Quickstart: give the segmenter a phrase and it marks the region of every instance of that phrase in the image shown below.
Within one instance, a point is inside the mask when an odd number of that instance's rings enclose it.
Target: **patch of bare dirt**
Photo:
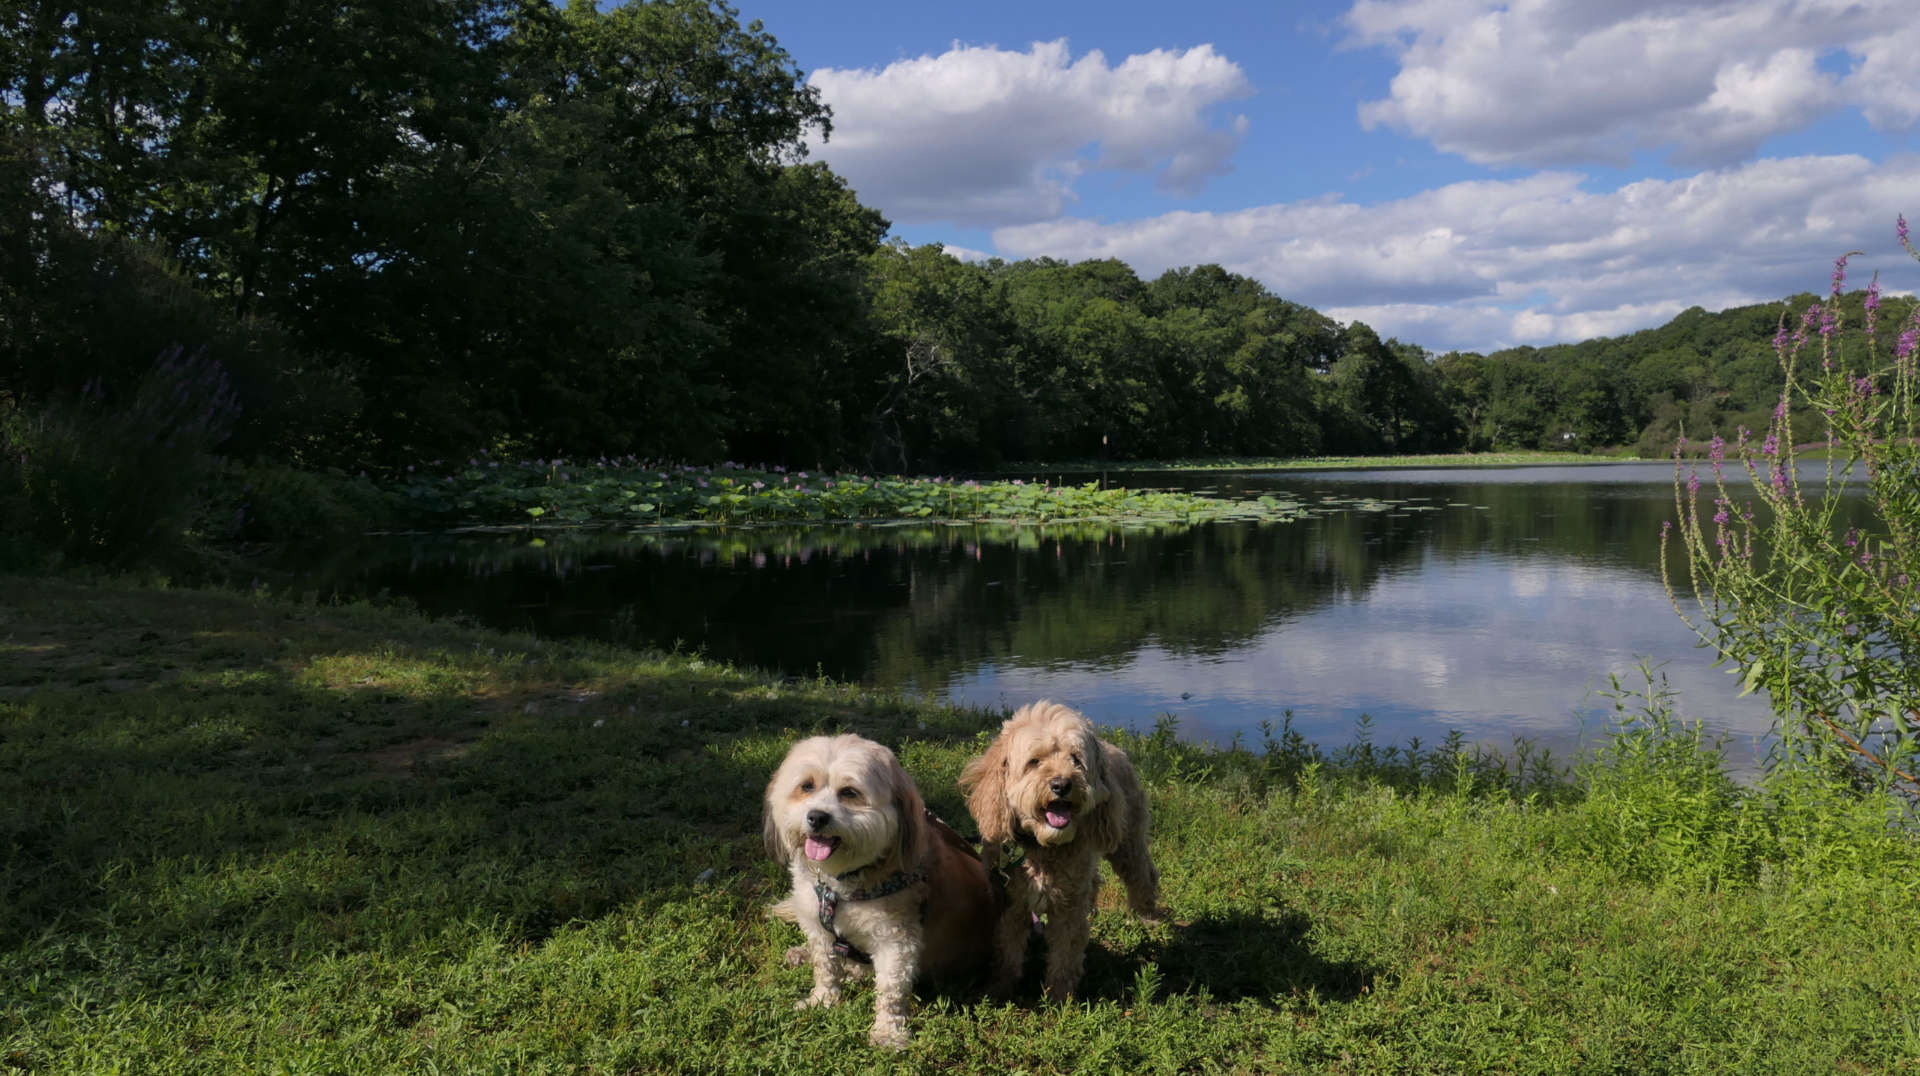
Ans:
[[[411,776],[417,764],[423,761],[448,761],[462,756],[470,749],[470,742],[428,736],[384,747],[362,754],[377,772],[390,776],[400,777]]]

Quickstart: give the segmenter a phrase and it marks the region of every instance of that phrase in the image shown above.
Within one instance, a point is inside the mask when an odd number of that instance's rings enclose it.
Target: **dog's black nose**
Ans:
[[[1071,788],[1071,778],[1058,777],[1049,780],[1049,786],[1056,796],[1064,796]]]
[[[808,826],[811,830],[817,832],[824,828],[832,818],[827,811],[815,809],[808,812],[806,818]]]

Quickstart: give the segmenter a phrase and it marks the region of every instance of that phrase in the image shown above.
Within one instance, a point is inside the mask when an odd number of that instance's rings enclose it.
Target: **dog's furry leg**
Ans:
[[[844,962],[832,950],[832,936],[825,931],[809,929],[807,933],[807,950],[813,970],[813,988],[808,997],[797,1004],[796,1008],[836,1006],[841,999],[844,976]]]
[[[1032,915],[1025,900],[1009,901],[995,926],[993,968],[988,990],[990,995],[1003,1000],[1011,996],[1023,970],[1029,937],[1032,930]]]
[[[904,946],[883,946],[873,956],[873,970],[875,985],[875,1013],[869,1039],[874,1046],[894,1050],[904,1049],[910,1039],[908,1020],[911,1008],[913,983],[917,973],[919,958],[918,940],[914,939]]]
[[[1092,901],[1088,901],[1084,911],[1063,911],[1046,916],[1046,999],[1055,1003],[1069,1001],[1079,986],[1079,978],[1087,966],[1087,937],[1092,931]]]
[[[1127,889],[1130,908],[1142,922],[1152,924],[1162,921],[1162,913],[1159,907],[1159,872],[1152,862],[1147,849],[1146,834],[1143,828],[1130,831],[1120,845],[1107,857],[1115,872]]]

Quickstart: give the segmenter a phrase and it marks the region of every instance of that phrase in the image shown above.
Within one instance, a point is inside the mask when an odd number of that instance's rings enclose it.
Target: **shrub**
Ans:
[[[118,400],[96,379],[75,396],[50,402],[36,411],[10,400],[0,418],[0,505],[7,509],[0,523],[12,562],[40,558],[115,566],[150,558],[177,545],[194,513],[212,449],[225,439],[237,416],[237,406],[222,366],[177,346],[164,351],[124,399]]]
[[[1625,689],[1617,676],[1610,676],[1610,689],[1601,693],[1612,700],[1614,714],[1598,747],[1579,772],[1588,795],[1582,807],[1582,851],[1628,875],[1644,880],[1685,879],[1708,884],[1751,877],[1756,870],[1762,837],[1761,827],[1744,791],[1725,770],[1723,742],[1709,738],[1699,722],[1687,722],[1675,713],[1665,679],[1643,664],[1644,690]]]
[[[197,531],[212,540],[293,542],[342,537],[398,524],[400,519],[395,497],[383,492],[364,476],[353,477],[335,468],[318,471],[302,470],[282,464],[223,461],[213,472]]]

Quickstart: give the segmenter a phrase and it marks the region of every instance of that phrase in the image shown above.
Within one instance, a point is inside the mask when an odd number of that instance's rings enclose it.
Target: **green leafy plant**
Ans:
[[[728,463],[715,467],[659,464],[633,459],[499,461],[477,458],[449,474],[410,473],[394,492],[407,513],[426,521],[503,525],[513,523],[624,524],[636,527],[694,522],[727,524],[885,520],[1051,522],[1112,519],[1188,523],[1227,519],[1288,521],[1306,513],[1301,504],[1272,497],[1235,501],[1178,493],[1102,488],[1098,482],[1057,486],[1018,479],[988,482],[932,477],[900,477],[755,468]]]
[[[1709,738],[1700,722],[1687,722],[1676,714],[1665,676],[1642,664],[1643,689],[1625,688],[1617,675],[1609,675],[1610,688],[1600,693],[1611,700],[1613,712],[1600,744],[1580,770],[1586,791],[1584,851],[1613,867],[1645,880],[1693,878],[1711,883],[1751,877],[1757,865],[1755,819],[1744,792],[1727,771],[1723,741]]]
[[[16,405],[0,417],[0,504],[6,507],[0,530],[41,555],[85,563],[121,565],[144,559],[178,543],[195,513],[212,450],[226,438],[239,412],[223,367],[199,353],[176,346],[164,351],[139,381],[118,395],[96,378],[73,397],[32,410]]]
[[[1920,796],[1920,608],[1913,582],[1920,569],[1920,454],[1915,445],[1915,350],[1920,337],[1920,309],[1896,326],[1880,325],[1878,280],[1866,290],[1859,333],[1845,332],[1841,299],[1848,254],[1836,261],[1830,295],[1791,324],[1783,314],[1773,343],[1785,382],[1770,422],[1758,442],[1743,428],[1731,447],[1716,436],[1708,448],[1712,505],[1704,508],[1701,476],[1676,453],[1676,519],[1663,529],[1662,566],[1677,612],[1742,680],[1745,690],[1766,690],[1778,719],[1774,770],[1806,767],[1843,776],[1854,785],[1896,789],[1910,799]],[[1826,421],[1825,473],[1816,480],[1803,479],[1796,455],[1795,413]],[[1849,518],[1845,488],[1851,475],[1864,474],[1866,519]],[[1726,475],[1728,450],[1751,483],[1751,500],[1738,495]],[[1678,583],[1668,571],[1668,540],[1680,548],[1689,574]],[[1677,595],[1690,587],[1697,613],[1689,616]],[[1898,227],[1899,241],[1912,254],[1904,217]]]

